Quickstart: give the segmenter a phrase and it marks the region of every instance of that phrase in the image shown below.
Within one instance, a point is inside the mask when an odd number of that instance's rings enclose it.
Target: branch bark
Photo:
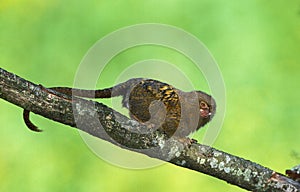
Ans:
[[[210,175],[247,190],[254,191],[270,191],[274,192],[279,191],[293,192],[300,191],[300,183],[270,169],[250,161],[195,142],[190,147],[177,138],[166,139],[160,132],[145,133],[146,127],[133,120],[129,119],[125,116],[104,105],[104,104],[58,93],[35,84],[4,70],[0,67],[0,97],[22,108],[33,112],[47,118],[70,126],[88,133],[94,136],[112,143],[126,149],[145,154],[151,157],[163,160],[176,165]]]

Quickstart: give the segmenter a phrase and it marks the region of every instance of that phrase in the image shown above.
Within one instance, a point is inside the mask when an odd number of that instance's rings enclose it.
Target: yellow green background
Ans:
[[[213,0],[193,1],[189,0],[155,1],[69,1],[48,0],[44,1],[32,0],[0,0],[0,66],[5,69],[29,80],[47,86],[72,86],[78,65],[87,51],[97,40],[122,27],[140,23],[161,23],[175,26],[183,29],[194,35],[206,45],[218,63],[225,82],[227,94],[227,108],[223,126],[214,146],[219,149],[256,162],[280,172],[300,162],[299,128],[300,94],[299,88],[300,76],[300,1],[260,0],[230,1]],[[68,127],[33,115],[34,122],[44,129],[43,133],[30,132],[23,123],[21,109],[1,99],[0,104],[0,191],[124,191],[171,191],[175,192],[184,191],[243,191],[243,190],[206,175],[168,164],[145,170],[132,170],[114,166],[98,158],[85,144],[77,131]],[[159,51],[154,56],[161,54],[174,60],[170,51]],[[130,55],[114,62],[130,63]],[[136,52],[141,55],[147,55],[150,51],[141,49]]]

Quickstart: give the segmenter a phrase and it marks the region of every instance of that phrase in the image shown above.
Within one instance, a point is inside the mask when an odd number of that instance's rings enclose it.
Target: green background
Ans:
[[[29,80],[47,86],[72,86],[78,65],[89,48],[102,37],[122,27],[140,23],[162,23],[172,25],[183,29],[194,35],[206,45],[218,63],[223,76],[227,92],[227,109],[223,127],[213,147],[251,160],[280,172],[300,162],[299,129],[300,121],[299,117],[300,97],[299,85],[300,79],[300,1],[265,0],[225,1],[218,0],[190,1],[177,0],[169,1],[75,1],[0,0],[0,66],[5,69]],[[5,101],[0,101],[0,120],[1,124],[0,135],[0,191],[152,191],[243,191],[243,190],[206,175],[167,164],[146,170],[134,170],[117,167],[97,158],[85,144],[77,131],[37,116],[33,116],[34,122],[44,129],[43,133],[30,132],[23,123],[21,109]],[[173,57],[170,51],[158,51],[153,56],[163,55],[181,62],[179,57]],[[130,63],[132,55],[128,55],[116,61]],[[141,57],[150,53],[148,49],[136,50]],[[108,75],[106,84],[98,87],[110,86]]]

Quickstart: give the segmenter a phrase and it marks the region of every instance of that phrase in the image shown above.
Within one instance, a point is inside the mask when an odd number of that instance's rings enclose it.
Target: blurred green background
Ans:
[[[278,0],[270,1],[263,0],[227,1],[216,0],[190,1],[177,0],[167,1],[90,1],[26,0],[0,0],[0,66],[5,69],[29,80],[48,86],[72,86],[77,67],[88,49],[100,38],[122,27],[140,23],[164,23],[184,29],[199,38],[208,48],[218,63],[226,85],[227,95],[227,109],[223,126],[214,147],[256,162],[280,172],[300,162],[299,128],[300,122],[299,116],[300,96],[299,86],[300,78],[300,1],[292,0],[287,2]],[[80,137],[78,131],[34,115],[32,120],[46,131],[42,133],[31,133],[23,123],[21,109],[1,99],[0,104],[0,120],[1,124],[0,135],[0,191],[142,191],[207,191],[245,191],[212,177],[168,164],[145,170],[133,170],[117,167],[102,160],[92,153]],[[130,55],[118,60],[127,63],[131,62]],[[173,53],[160,51],[168,58]],[[145,48],[145,52],[137,50],[139,54],[146,54],[150,52]],[[111,85],[107,75],[107,83],[103,87]]]

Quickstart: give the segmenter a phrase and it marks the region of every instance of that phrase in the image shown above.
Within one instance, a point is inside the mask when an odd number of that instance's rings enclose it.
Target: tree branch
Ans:
[[[86,132],[94,136],[112,143],[126,149],[145,154],[151,157],[167,161],[173,164],[210,175],[242,188],[253,191],[286,191],[293,192],[300,191],[300,183],[255,163],[244,159],[218,150],[211,147],[195,143],[190,146],[185,145],[179,138],[174,138],[166,139],[160,132],[145,133],[146,127],[133,120],[132,120],[108,107],[103,104],[65,95],[32,83],[0,68],[0,97],[20,107],[33,112],[47,118],[70,126]]]

